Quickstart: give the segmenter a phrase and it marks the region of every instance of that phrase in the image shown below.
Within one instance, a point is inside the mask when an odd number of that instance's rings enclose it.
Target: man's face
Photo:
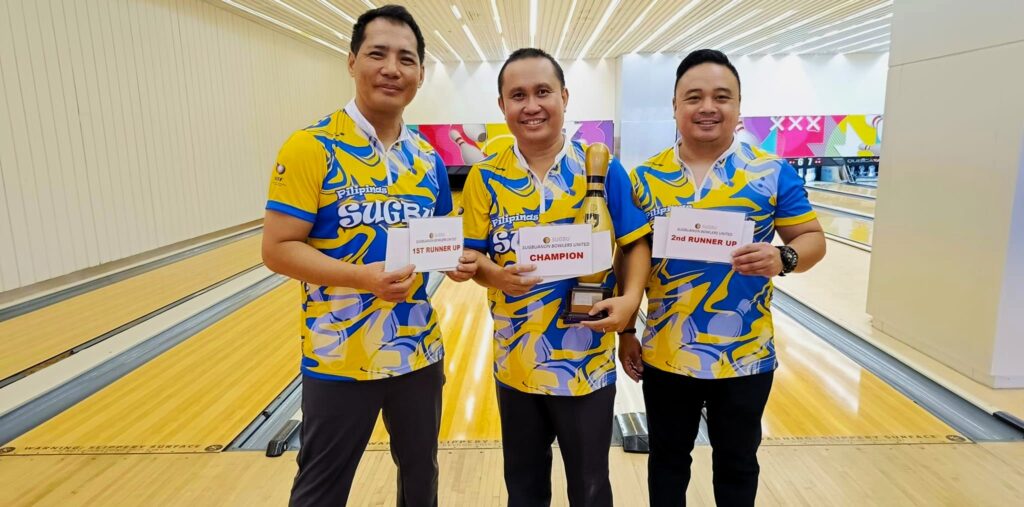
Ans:
[[[517,60],[508,64],[505,68],[499,106],[504,114],[507,125],[512,133],[520,143],[550,143],[561,134],[564,121],[564,114],[568,99],[568,90],[563,88],[557,77],[554,65],[545,58],[536,57]]]
[[[677,84],[673,101],[674,115],[679,133],[684,140],[709,143],[719,142],[725,138],[731,139],[739,120],[740,98],[738,80],[726,66],[712,63],[704,63],[691,68],[682,76]]]
[[[350,53],[348,61],[349,70],[355,80],[356,92],[361,104],[373,111],[399,114],[413,99],[424,78],[423,66],[418,57],[416,38],[411,28],[403,23],[384,18],[377,18],[370,22],[365,28],[365,38],[357,54]]]

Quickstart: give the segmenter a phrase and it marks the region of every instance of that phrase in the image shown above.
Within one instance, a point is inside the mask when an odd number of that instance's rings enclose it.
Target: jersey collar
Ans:
[[[382,151],[386,148],[380,140],[374,127],[359,110],[354,98],[344,108],[345,113],[352,118],[356,126],[372,143],[380,147]],[[403,120],[399,136],[396,143],[413,140],[411,133]]]
[[[718,167],[730,156],[739,150],[741,144],[739,140],[736,136],[733,136],[732,144],[718,157],[712,167]],[[680,167],[684,167],[685,165],[679,153],[680,145],[678,142],[673,146],[673,152],[674,160]]]
[[[562,149],[560,151],[556,156],[553,165],[548,169],[553,169],[559,167],[562,160],[567,154],[572,144],[572,142],[567,134],[562,136],[564,140]],[[531,173],[530,167],[518,146],[518,141],[515,141],[513,145],[513,151],[521,167]]]

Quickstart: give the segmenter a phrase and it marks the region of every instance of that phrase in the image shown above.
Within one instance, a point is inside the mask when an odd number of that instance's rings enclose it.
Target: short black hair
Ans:
[[[535,48],[520,48],[511,53],[502,66],[499,72],[498,79],[498,88],[499,96],[501,95],[503,83],[503,77],[506,67],[512,62],[529,58],[544,58],[551,62],[554,67],[556,75],[562,88],[565,88],[565,80],[564,73],[562,68],[555,58],[543,50]]]
[[[729,69],[736,78],[738,86],[740,88],[740,78],[737,70],[725,54],[720,51],[711,49],[699,49],[688,54],[681,62],[677,68],[676,73],[675,89],[683,75],[689,70],[694,67],[706,63],[711,63],[724,66]],[[738,94],[741,91],[737,90]]]
[[[398,5],[385,5],[378,8],[367,11],[360,15],[353,28],[350,47],[352,54],[356,55],[365,40],[365,30],[368,24],[374,20],[380,18],[388,19],[397,24],[406,24],[414,34],[417,44],[417,52],[421,66],[425,58],[425,41],[420,28],[409,11],[405,7]]]

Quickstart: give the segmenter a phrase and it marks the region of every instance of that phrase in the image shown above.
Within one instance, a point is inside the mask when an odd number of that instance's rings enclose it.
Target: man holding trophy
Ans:
[[[611,159],[604,145],[587,146],[567,138],[562,131],[568,96],[561,67],[550,55],[529,47],[512,53],[498,74],[499,104],[516,144],[474,165],[465,183],[463,221],[466,247],[482,251],[475,280],[486,288],[494,324],[494,367],[502,429],[505,480],[511,506],[549,505],[551,497],[552,444],[557,437],[566,469],[569,501],[574,505],[613,505],[608,466],[615,388],[614,331],[622,331],[639,307],[650,268],[649,226],[644,214],[632,200],[629,179],[618,160]],[[613,241],[621,250],[620,281],[612,273]]]

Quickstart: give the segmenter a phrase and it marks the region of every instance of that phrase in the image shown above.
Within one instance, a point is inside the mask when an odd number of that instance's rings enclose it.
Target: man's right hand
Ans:
[[[410,265],[395,271],[388,272],[384,271],[384,262],[376,262],[363,266],[355,288],[371,292],[379,298],[395,303],[404,301],[408,298],[413,284],[416,279],[413,275],[415,267]]]
[[[521,296],[527,294],[534,286],[542,281],[542,277],[530,276],[524,276],[523,273],[528,273],[536,270],[535,266],[531,264],[512,264],[504,267],[495,273],[492,282],[494,287],[509,295],[516,296]]]
[[[618,354],[620,362],[627,375],[635,382],[640,382],[643,373],[642,348],[638,338],[633,334],[624,334],[619,336],[619,347]]]

